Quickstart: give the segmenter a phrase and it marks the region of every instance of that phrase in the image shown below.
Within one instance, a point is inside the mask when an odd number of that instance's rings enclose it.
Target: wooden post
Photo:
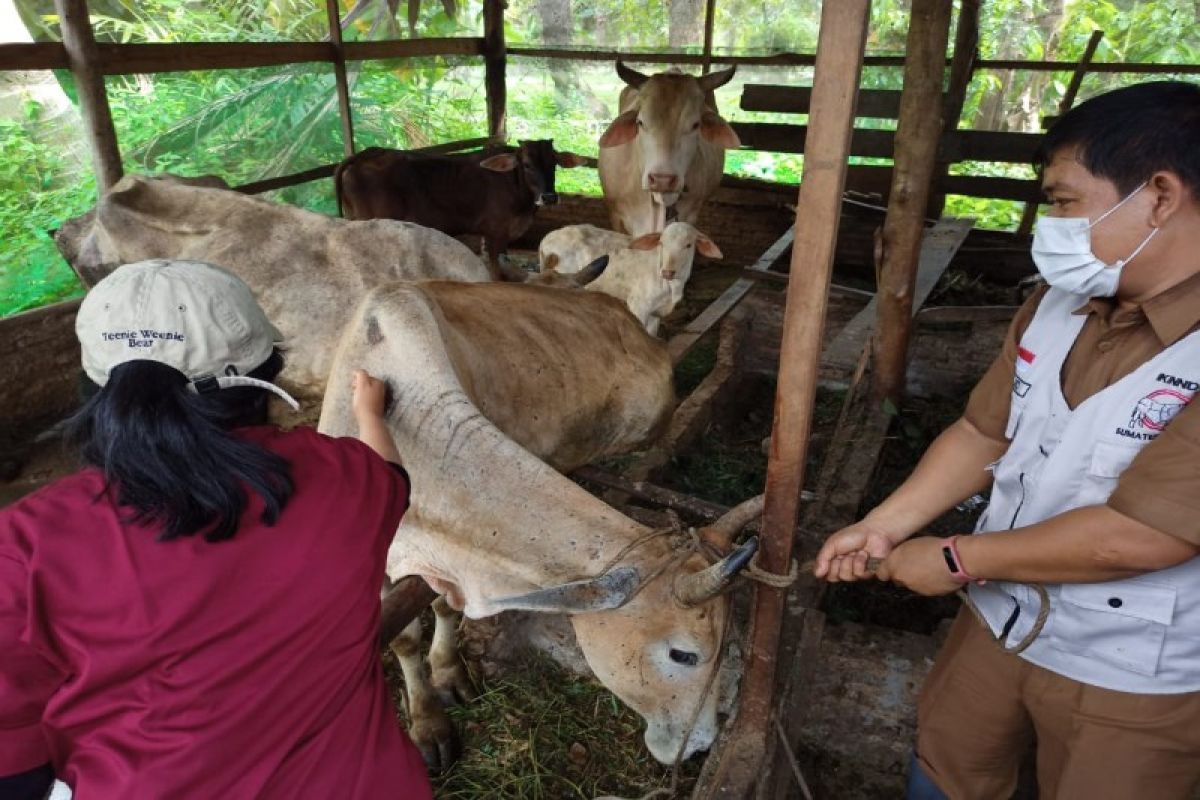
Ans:
[[[788,288],[766,487],[759,566],[772,573],[787,574],[792,560],[793,536],[798,515],[826,313],[856,101],[864,55],[870,0],[842,0],[822,3],[822,17],[814,75],[805,161],[796,210],[795,235]],[[756,583],[751,641],[740,691],[739,708],[725,743],[710,759],[696,796],[707,798],[746,798],[760,779],[775,712],[773,697],[780,629],[784,612],[785,591]]]
[[[704,37],[702,54],[703,58],[702,63],[702,74],[708,73],[711,67],[712,57],[714,25],[715,21],[715,0],[706,0],[704,24]]]
[[[344,146],[344,154],[347,158],[355,153],[354,135],[342,32],[338,0],[326,0],[328,23],[333,54],[333,62]]]
[[[86,0],[55,0],[55,6],[60,18],[63,44],[76,85],[81,112],[87,128],[98,190],[103,193],[123,176],[120,152],[108,102],[98,52],[89,19]]]
[[[882,238],[883,249],[878,290],[879,318],[873,338],[874,370],[872,387],[875,398],[898,400],[903,391],[911,324],[914,285],[924,229],[924,219],[942,129],[942,88],[952,0],[913,0],[908,35],[900,114],[895,142],[895,165]]]
[[[954,53],[951,62],[949,82],[945,96],[943,115],[943,132],[948,133],[957,130],[965,102],[965,98],[978,58],[980,0],[962,0],[957,23]],[[927,216],[937,218],[942,214],[945,202],[944,181],[948,175],[950,163],[940,159],[935,172],[937,184],[927,210]]]
[[[499,142],[507,139],[506,124],[506,46],[504,32],[504,11],[506,4],[505,0],[484,0],[484,42],[485,80],[488,114],[488,134]]]

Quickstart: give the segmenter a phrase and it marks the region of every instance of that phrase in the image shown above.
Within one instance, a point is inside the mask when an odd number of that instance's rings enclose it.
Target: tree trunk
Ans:
[[[696,47],[702,44],[703,37],[704,7],[703,0],[669,0],[669,48]]]

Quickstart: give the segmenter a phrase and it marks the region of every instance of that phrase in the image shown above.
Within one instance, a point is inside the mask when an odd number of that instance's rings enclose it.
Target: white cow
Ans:
[[[656,335],[662,319],[669,315],[682,299],[684,290],[691,273],[696,251],[712,258],[722,258],[722,253],[711,239],[688,223],[673,222],[661,233],[646,234],[630,241],[629,248],[610,254],[607,270],[587,286],[587,290],[601,292],[622,300],[651,335]]]
[[[586,224],[563,226],[546,234],[539,244],[539,267],[542,272],[553,271],[563,275],[575,273],[599,257],[611,254],[628,247],[633,238],[628,235]]]
[[[658,535],[595,498],[558,472],[654,439],[673,407],[670,360],[663,343],[647,335],[625,308],[608,296],[517,284],[396,283],[371,291],[352,317],[339,346],[318,427],[329,435],[355,435],[356,425],[351,407],[351,374],[359,366],[386,381],[396,400],[386,419],[413,482],[412,504],[388,553],[388,575],[393,579],[419,574],[472,619],[514,609],[568,614],[585,657],[598,678],[646,720],[645,742],[653,755],[664,763],[710,745],[715,735],[717,698],[709,680],[719,665],[728,601],[718,592],[752,556],[753,541],[712,565],[690,548],[688,536]],[[433,717],[432,694],[413,652],[420,631],[412,628],[396,645],[410,696],[414,739],[435,767],[445,756],[449,724]],[[461,674],[444,646],[431,655],[433,682],[452,693]],[[435,643],[448,641],[449,610],[441,603]],[[727,531],[711,537],[728,547]]]
[[[56,237],[57,245],[87,283],[93,284],[117,266],[150,258],[178,258],[211,262],[234,272],[250,286],[267,314],[287,337],[288,354],[281,382],[300,397],[318,398],[324,387],[339,334],[351,309],[371,287],[390,281],[440,278],[464,281],[489,281],[488,268],[465,245],[438,231],[410,223],[386,220],[352,222],[327,216],[171,176],[156,178],[130,175],[115,184],[88,214],[65,222]]]
[[[601,136],[598,165],[600,179],[614,229],[636,236],[664,230],[668,208],[675,206],[678,220],[697,224],[703,203],[719,186],[724,167],[724,149],[741,146],[737,135],[718,114],[713,91],[733,78],[735,67],[696,78],[675,70],[647,77],[617,61],[616,70],[627,86],[620,95],[620,113]]]

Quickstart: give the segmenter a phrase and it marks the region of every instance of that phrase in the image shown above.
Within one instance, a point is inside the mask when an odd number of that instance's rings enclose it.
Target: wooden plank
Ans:
[[[1060,102],[1058,110],[1059,114],[1063,114],[1072,107],[1083,79],[1093,59],[1096,50],[1104,35],[1102,30],[1097,29],[1093,31],[1078,64],[1073,72],[1071,80],[1063,97]]]
[[[343,155],[348,158],[355,153],[353,126],[341,23],[338,0],[326,0],[327,20],[334,57],[333,62],[343,140]]]
[[[506,47],[504,29],[504,14],[505,0],[484,0],[484,35],[485,89],[487,108],[489,135],[501,140],[505,139],[506,123]]]
[[[967,92],[974,74],[975,64],[979,57],[978,42],[980,11],[980,0],[962,0],[958,14],[954,46],[947,89],[944,96],[943,115],[943,135],[958,129]],[[925,213],[927,217],[939,218],[944,210],[946,195],[945,181],[949,174],[949,161],[939,158],[935,169],[934,184]]]
[[[836,3],[823,3],[811,111],[811,149],[822,157],[805,160],[796,211],[790,273],[800,279],[789,281],[767,473],[758,566],[766,572],[783,575],[789,571],[812,424],[818,366],[842,204],[847,160],[851,147],[855,99],[860,84],[871,0],[842,0]],[[723,746],[709,758],[694,795],[698,798],[749,798],[761,780],[774,722],[777,655],[785,609],[785,591],[755,584],[753,618],[737,710]]]
[[[974,223],[968,220],[958,237],[940,237],[938,225],[930,232],[928,249],[936,250],[941,238],[956,238],[954,246],[935,274],[926,277],[924,285],[914,292],[921,255],[926,248],[924,221],[937,165],[938,138],[942,133],[944,62],[948,42],[952,5],[946,0],[913,0],[906,45],[907,63],[904,73],[901,110],[897,131],[893,184],[882,234],[882,253],[876,298],[877,318],[872,344],[872,387],[877,399],[888,398],[898,403],[903,392],[913,312],[923,301]]]
[[[257,194],[301,184],[315,180],[332,176],[340,162],[335,162],[288,175],[271,178],[231,187],[236,191],[248,194]],[[408,151],[416,153],[422,153],[431,155],[453,153],[486,145],[494,142],[490,136],[433,145]]]
[[[706,0],[705,6],[704,27],[701,69],[701,74],[707,74],[710,70],[712,63],[713,41],[716,0]]]
[[[89,142],[98,191],[102,192],[117,182],[124,175],[117,138],[106,93],[100,58],[89,19],[86,0],[55,0],[55,7],[60,19],[64,47],[74,80]]]
[[[812,87],[760,84],[745,84],[740,99],[740,109],[747,111],[807,114],[811,103]],[[878,118],[897,119],[900,107],[900,91],[860,89],[855,110],[855,118]]]
[[[351,42],[346,44],[346,57],[348,61],[437,56],[466,55],[484,55],[485,40],[481,37],[442,37],[404,40],[390,40],[374,42]]]
[[[740,278],[668,342],[668,349],[673,364],[677,364],[695,344],[706,333],[738,304],[753,287],[755,283],[752,279]],[[795,234],[794,228],[789,228],[748,270],[767,272],[791,245]]]
[[[912,303],[912,314],[919,310],[972,228],[973,219],[942,219],[931,229],[926,230],[922,243]],[[853,318],[826,347],[822,359],[822,378],[842,383],[857,364],[864,347],[871,336],[878,313],[878,300],[876,296]]]
[[[42,43],[0,43],[0,71],[14,71],[60,69],[66,69],[69,65],[67,54],[63,44],[56,42],[46,42]]]

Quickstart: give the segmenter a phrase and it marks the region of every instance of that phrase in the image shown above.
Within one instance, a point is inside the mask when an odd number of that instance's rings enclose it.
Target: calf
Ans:
[[[555,272],[565,275],[577,272],[597,258],[628,248],[633,237],[587,224],[564,226],[545,235],[539,245],[539,265],[542,272]]]
[[[502,277],[499,258],[510,242],[520,237],[530,226],[538,206],[556,204],[555,166],[574,167],[584,163],[581,156],[568,152],[556,153],[550,140],[522,141],[515,152],[497,154],[478,161],[472,158],[423,155],[374,147],[347,159],[338,166],[334,178],[339,210],[345,218],[358,220],[384,218],[414,222],[453,235],[482,235],[488,251],[490,272],[494,280]]]
[[[611,253],[607,270],[587,286],[588,290],[600,291],[622,300],[651,335],[656,335],[661,319],[669,314],[682,298],[685,285],[690,276],[696,250],[710,258],[722,258],[722,253],[711,239],[688,223],[673,222],[661,232],[643,235],[629,242],[629,248]]]

